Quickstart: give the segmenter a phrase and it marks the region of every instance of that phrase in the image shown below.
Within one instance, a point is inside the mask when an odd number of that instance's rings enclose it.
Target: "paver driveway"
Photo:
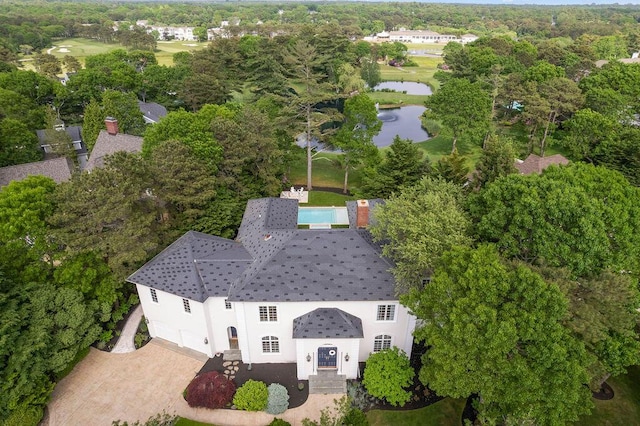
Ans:
[[[87,357],[78,364],[70,374],[58,383],[52,395],[46,416],[41,425],[46,426],[69,426],[73,425],[110,426],[114,420],[127,421],[131,424],[137,420],[144,422],[150,417],[163,411],[191,419],[224,426],[258,426],[267,424],[275,417],[264,412],[248,412],[232,410],[214,410],[190,408],[182,396],[182,392],[206,361],[207,356],[183,349],[161,339],[154,339],[138,351],[123,354],[107,353],[92,348]],[[304,418],[319,419],[321,409],[334,406],[333,401],[343,395],[310,395],[304,405],[289,410],[278,416],[297,426],[301,425]]]
[[[92,348],[87,357],[80,362],[69,375],[58,383],[52,395],[44,425],[55,426],[83,425],[108,426],[115,420],[134,422],[139,419],[143,421],[163,410],[173,413],[184,389],[206,361],[206,356],[197,358],[169,348],[154,339],[149,343],[135,352],[123,354],[106,353]]]

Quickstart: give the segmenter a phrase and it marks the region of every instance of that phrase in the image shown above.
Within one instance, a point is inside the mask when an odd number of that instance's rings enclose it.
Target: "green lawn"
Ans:
[[[174,424],[177,426],[215,426],[214,424],[206,423],[188,419],[179,417],[176,423]]]
[[[394,67],[386,65],[381,65],[381,77],[383,81],[409,81],[425,83],[432,87],[436,91],[439,87],[439,82],[433,78],[434,74],[437,70],[437,65],[444,60],[441,58],[437,58],[418,56],[411,57],[411,59],[419,65],[416,67]]]
[[[327,206],[344,207],[346,201],[352,200],[356,199],[354,197],[335,193],[331,192],[313,190],[309,192],[309,200],[308,204],[300,205],[303,207],[319,206],[323,207]]]
[[[87,56],[104,53],[117,49],[127,49],[118,43],[108,44],[89,39],[79,38],[71,38],[67,39],[57,40],[53,42],[55,48],[51,49],[50,53],[61,59],[66,55],[70,55],[76,57],[84,66],[84,61]],[[160,65],[173,65],[172,54],[183,51],[190,51],[205,48],[207,43],[202,43],[190,41],[159,41],[157,45],[157,49],[154,53]],[[44,53],[49,49],[46,49],[42,51]]]
[[[403,93],[397,92],[386,92],[376,91],[374,92],[367,92],[367,94],[374,102],[378,103],[382,106],[395,105],[424,105],[424,101],[430,96],[428,95],[408,95]]]
[[[371,426],[387,426],[391,425],[414,426],[459,426],[465,403],[465,399],[458,399],[446,398],[436,403],[420,409],[403,411],[379,410],[375,410],[369,411],[366,415]]]
[[[630,368],[626,375],[610,379],[607,381],[614,391],[615,397],[609,401],[594,400],[595,407],[590,416],[583,416],[575,425],[588,426],[615,426],[640,425],[640,366],[635,366]]]
[[[312,181],[313,185],[319,187],[342,188],[344,179],[344,172],[336,162],[336,160],[339,154],[327,152],[318,154],[313,160]],[[288,173],[288,177],[292,184],[298,186],[306,186],[307,182],[306,171],[306,154],[295,160],[292,164]],[[349,174],[349,187],[360,185],[361,179],[360,174],[358,170],[351,170]]]

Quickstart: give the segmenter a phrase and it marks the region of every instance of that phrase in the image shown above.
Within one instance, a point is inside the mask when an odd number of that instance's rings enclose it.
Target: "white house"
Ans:
[[[380,249],[366,229],[370,209],[374,209],[379,200],[348,202],[347,207],[350,227],[340,229],[297,229],[298,201],[294,199],[266,198],[248,201],[236,241],[191,231],[186,233],[127,279],[136,285],[151,336],[162,338],[213,357],[216,353],[238,351],[243,363],[296,363],[298,379],[311,379],[322,371],[348,378],[357,378],[359,362],[365,361],[371,353],[396,345],[410,356],[416,319],[399,302],[394,293],[394,278],[389,272],[391,264],[380,256]]]

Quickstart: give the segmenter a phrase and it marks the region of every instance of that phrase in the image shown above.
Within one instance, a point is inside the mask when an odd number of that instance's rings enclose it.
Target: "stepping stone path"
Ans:
[[[224,369],[224,374],[229,380],[233,380],[234,379],[236,374],[239,369],[239,365],[240,361],[224,361],[222,365]]]

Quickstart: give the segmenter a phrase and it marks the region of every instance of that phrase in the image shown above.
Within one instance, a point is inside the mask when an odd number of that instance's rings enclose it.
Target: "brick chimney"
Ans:
[[[117,135],[118,133],[118,120],[112,117],[106,117],[105,121],[106,129],[109,135]]]
[[[356,228],[366,228],[369,223],[369,204],[368,200],[357,200],[356,217]]]

